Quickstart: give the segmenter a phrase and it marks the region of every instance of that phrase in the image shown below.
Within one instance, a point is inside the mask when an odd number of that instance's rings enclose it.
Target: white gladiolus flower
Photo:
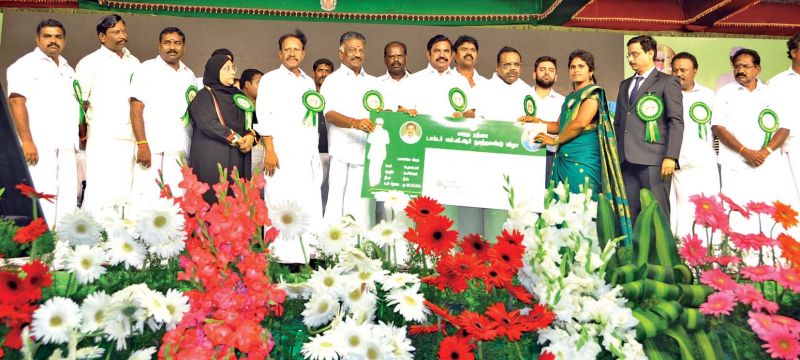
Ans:
[[[89,212],[78,207],[72,212],[65,215],[60,221],[56,229],[60,239],[65,240],[71,245],[94,245],[99,242],[102,229],[92,217]]]
[[[61,297],[55,297],[50,299],[39,307],[33,314],[33,318],[31,324],[31,333],[37,340],[41,340],[45,343],[63,344],[68,342],[73,331],[79,327],[82,319],[79,307],[75,302],[70,299]]]

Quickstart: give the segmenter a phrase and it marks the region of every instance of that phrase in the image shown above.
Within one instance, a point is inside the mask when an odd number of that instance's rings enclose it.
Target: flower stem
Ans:
[[[307,266],[309,264],[309,260],[307,255],[302,237],[302,235],[298,235],[298,237],[300,241],[300,246],[302,251],[304,262]]]
[[[518,341],[514,341],[513,343],[517,353],[518,359],[522,360],[526,360],[525,359],[522,354],[521,350],[519,346],[519,342]]]

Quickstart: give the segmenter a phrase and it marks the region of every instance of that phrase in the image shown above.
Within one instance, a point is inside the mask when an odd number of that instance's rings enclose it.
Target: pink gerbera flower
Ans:
[[[777,244],[775,240],[767,236],[762,233],[752,234],[742,234],[734,232],[729,233],[730,239],[737,248],[741,250],[758,250],[765,246],[772,246]]]
[[[741,269],[741,274],[746,278],[753,281],[760,282],[771,280],[775,280],[777,278],[778,274],[774,267],[766,265],[761,266],[745,267]]]
[[[758,214],[762,214],[770,216],[774,214],[775,210],[773,206],[763,202],[759,202],[751,201],[746,206],[748,210],[754,213]]]
[[[736,298],[732,291],[722,291],[710,295],[705,303],[701,304],[699,308],[700,312],[706,315],[712,315],[716,316],[723,315],[729,315],[736,303]]]
[[[800,332],[800,321],[790,317],[779,315],[771,315],[770,318],[772,322],[778,324],[787,328],[791,332],[796,335]]]
[[[740,214],[746,218],[750,218],[750,212],[743,207],[734,202],[732,199],[725,195],[721,193],[720,192],[719,196],[722,201],[729,206],[730,210],[739,212]]]
[[[778,271],[778,278],[776,279],[779,284],[785,288],[788,288],[795,292],[800,292],[800,275],[792,268],[783,268]]]
[[[706,262],[706,257],[707,249],[703,245],[703,243],[696,234],[685,235],[679,251],[680,256],[684,258],[689,265],[693,266],[704,265]]]
[[[761,312],[751,311],[748,314],[749,318],[747,321],[754,333],[763,339],[768,331],[771,327],[773,322],[770,315]]]
[[[711,269],[703,272],[701,276],[700,282],[709,286],[719,291],[729,290],[732,291],[736,289],[738,285],[731,277],[723,272],[719,269]]]
[[[800,357],[800,343],[795,335],[790,332],[787,328],[780,326],[772,328],[766,335],[766,339],[762,339],[767,343],[761,346],[770,354],[772,358],[783,359],[789,359],[794,360]]]
[[[754,311],[766,311],[771,314],[777,313],[779,306],[776,302],[770,301],[762,297],[761,299],[751,302],[751,306]]]
[[[699,225],[710,227],[713,229],[727,229],[727,218],[724,207],[718,199],[714,197],[708,197],[701,194],[690,196],[689,200],[695,204],[695,222]]]
[[[754,287],[750,284],[739,284],[734,292],[739,301],[747,305],[764,299],[763,295]]]
[[[738,257],[733,255],[726,255],[728,256],[710,257],[708,258],[708,262],[716,263],[722,266],[735,265],[739,264],[742,260]]]

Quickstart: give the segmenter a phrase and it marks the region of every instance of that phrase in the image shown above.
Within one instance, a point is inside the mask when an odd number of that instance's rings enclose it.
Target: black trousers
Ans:
[[[632,220],[634,224],[641,210],[640,193],[641,189],[646,188],[651,191],[668,219],[670,218],[670,212],[669,197],[672,175],[665,178],[661,178],[661,165],[655,166],[633,164],[626,161],[622,164],[622,175],[630,208]]]

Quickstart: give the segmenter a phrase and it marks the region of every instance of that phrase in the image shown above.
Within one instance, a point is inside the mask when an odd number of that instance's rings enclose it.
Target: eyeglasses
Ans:
[[[755,67],[755,65],[749,64],[735,64],[731,67],[735,70],[741,69],[748,70],[749,70]]]
[[[238,70],[236,66],[226,66],[221,68],[223,69],[221,70],[226,71],[236,73]]]

